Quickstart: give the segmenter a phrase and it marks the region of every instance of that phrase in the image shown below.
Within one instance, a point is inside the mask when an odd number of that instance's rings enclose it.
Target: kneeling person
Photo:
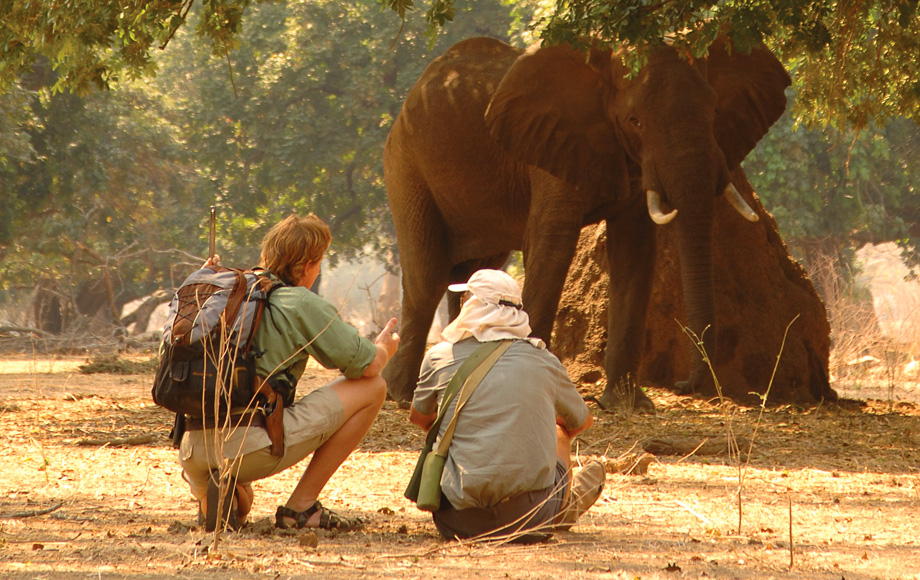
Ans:
[[[426,352],[410,413],[410,420],[427,431],[435,421],[445,389],[462,363],[484,342],[514,339],[509,348],[500,356],[461,409],[450,444],[441,482],[443,496],[440,509],[432,513],[435,525],[445,539],[508,535],[567,528],[600,497],[605,479],[604,465],[596,461],[589,462],[572,480],[570,445],[572,438],[592,425],[593,418],[559,360],[547,350],[541,340],[529,337],[531,330],[527,314],[522,309],[521,292],[515,280],[501,270],[478,270],[465,285],[451,285],[451,291],[465,291],[463,305],[457,318],[441,332],[443,341]],[[457,407],[456,396],[441,423],[439,436],[443,435]]]
[[[180,441],[180,463],[209,530],[222,523],[223,514],[217,514],[217,485],[212,472],[227,462],[234,487],[233,507],[225,517],[232,527],[238,527],[250,510],[254,496],[250,482],[274,475],[314,454],[286,503],[276,509],[276,527],[314,527],[350,530],[360,524],[360,519],[343,517],[322,506],[318,498],[327,481],[362,440],[386,398],[386,383],[379,374],[398,347],[399,337],[393,330],[397,321],[392,318],[374,342],[364,338],[338,315],[336,308],[309,290],[319,275],[322,258],[332,239],[328,226],[316,216],[297,217],[292,215],[273,227],[262,241],[261,267],[286,285],[272,291],[253,339],[253,351],[265,353],[256,359],[256,374],[290,399],[311,355],[325,368],[337,368],[345,376],[313,391],[283,410],[284,448],[272,454],[272,442],[263,426],[234,429],[218,447],[214,430],[203,424],[190,425]]]

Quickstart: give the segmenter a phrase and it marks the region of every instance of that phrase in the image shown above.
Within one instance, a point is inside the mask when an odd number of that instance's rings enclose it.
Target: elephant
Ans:
[[[790,77],[780,62],[762,45],[743,54],[725,33],[714,41],[704,59],[683,59],[675,48],[663,42],[636,75],[630,75],[620,55],[609,49],[580,52],[567,45],[536,45],[524,51],[488,37],[462,40],[431,63],[408,94],[384,147],[384,176],[396,233],[402,276],[401,347],[385,371],[390,397],[399,402],[411,401],[434,312],[449,283],[464,281],[478,268],[501,268],[512,251],[522,250],[525,275],[523,299],[534,334],[549,345],[559,301],[582,227],[606,220],[610,277],[608,335],[605,356],[606,388],[597,401],[604,410],[630,402],[637,409],[655,409],[651,401],[634,382],[641,358],[656,255],[655,226],[677,228],[687,327],[712,348],[718,339],[714,323],[712,229],[714,204],[729,202],[745,220],[757,221],[757,215],[738,194],[729,176],[784,112]],[[676,385],[683,393],[705,388],[712,379],[700,351],[690,343],[693,359],[691,375]],[[459,311],[458,299],[449,302],[451,318]]]

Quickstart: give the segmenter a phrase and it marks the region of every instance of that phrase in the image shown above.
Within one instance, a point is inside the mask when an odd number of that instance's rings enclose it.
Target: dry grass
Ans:
[[[843,398],[886,400],[891,407],[902,401],[916,401],[920,395],[920,299],[920,281],[905,279],[907,268],[898,263],[892,248],[861,250],[864,271],[845,278],[841,274],[841,265],[835,257],[820,255],[813,257],[808,275],[819,288],[826,307],[831,328],[832,349],[829,366],[833,386]]]
[[[596,425],[577,441],[578,455],[614,458],[641,451],[643,442],[653,437],[712,439],[724,436],[730,424],[738,439],[754,440],[744,476],[744,520],[739,532],[737,515],[738,461],[726,455],[659,455],[641,477],[611,473],[602,499],[571,532],[557,534],[550,543],[531,546],[442,543],[427,515],[401,497],[423,438],[396,406],[388,402],[367,439],[330,482],[323,499],[331,508],[369,520],[366,530],[351,534],[319,534],[316,548],[306,535],[273,530],[270,519],[301,473],[296,468],[255,484],[254,525],[224,536],[216,550],[211,536],[194,526],[196,510],[167,440],[169,416],[148,401],[151,376],[85,376],[72,371],[35,375],[0,374],[0,456],[4,469],[0,471],[0,576],[7,578],[291,578],[601,578],[605,579],[722,578],[920,578],[920,553],[914,536],[920,511],[920,409],[907,402],[829,405],[806,410],[789,407],[749,409],[650,392],[659,410],[657,416],[596,413]],[[332,377],[328,372],[310,367],[304,384],[319,384]],[[792,506],[794,568],[789,570],[789,502]],[[126,442],[151,433],[155,442],[133,446]],[[107,441],[93,446],[78,444],[84,439]],[[17,515],[55,508],[50,512],[26,517]]]

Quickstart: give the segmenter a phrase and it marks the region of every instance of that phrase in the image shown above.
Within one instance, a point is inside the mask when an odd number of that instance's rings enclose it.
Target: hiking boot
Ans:
[[[599,498],[602,494],[606,478],[606,471],[602,462],[595,460],[590,460],[573,476],[573,482],[568,504],[563,510],[557,528],[564,531],[568,530],[575,524],[579,517],[587,511]]]

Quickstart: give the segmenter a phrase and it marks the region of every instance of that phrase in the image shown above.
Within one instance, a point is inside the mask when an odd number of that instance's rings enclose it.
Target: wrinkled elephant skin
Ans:
[[[412,398],[433,314],[449,283],[466,280],[476,268],[500,268],[513,250],[523,250],[526,276],[523,297],[535,335],[549,341],[563,285],[583,225],[607,221],[610,279],[608,337],[605,365],[609,385],[598,401],[605,409],[619,405],[624,383],[636,407],[654,408],[633,382],[640,361],[651,283],[655,268],[655,227],[677,228],[687,327],[715,343],[711,235],[714,203],[731,202],[738,210],[733,219],[757,219],[731,186],[730,175],[784,111],[789,77],[779,61],[763,47],[746,54],[730,48],[727,38],[718,38],[705,58],[688,63],[669,47],[661,48],[637,76],[630,79],[618,56],[608,51],[592,51],[589,57],[566,46],[533,47],[525,52],[485,37],[460,42],[430,64],[408,96],[389,136],[384,153],[385,179],[396,229],[403,279],[400,350],[385,370],[390,397],[401,402]],[[695,390],[708,375],[698,353],[690,376],[679,388]]]

